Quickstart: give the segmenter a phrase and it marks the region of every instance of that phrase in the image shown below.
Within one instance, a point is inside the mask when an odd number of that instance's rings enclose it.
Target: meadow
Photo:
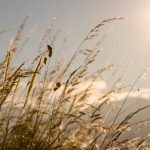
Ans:
[[[55,40],[57,40],[57,33],[52,36],[53,26],[53,22],[51,25],[45,32],[39,43],[39,54],[32,59],[28,64],[24,62],[14,65],[13,62],[20,50],[20,45],[24,30],[30,16],[27,16],[19,27],[14,38],[10,42],[8,45],[7,53],[0,62],[0,150],[7,150],[62,150],[114,150],[135,149],[137,150],[150,148],[148,132],[142,137],[138,134],[134,135],[134,132],[140,133],[145,126],[149,124],[149,119],[138,118],[136,122],[131,119],[145,110],[149,109],[150,105],[147,104],[140,107],[118,119],[135,85],[147,69],[144,69],[130,87],[126,95],[120,104],[114,105],[112,101],[117,93],[118,95],[127,85],[123,80],[123,76],[116,77],[115,82],[107,89],[96,86],[94,84],[103,84],[103,77],[113,70],[114,66],[112,63],[105,66],[97,68],[97,70],[91,71],[92,65],[101,51],[101,43],[104,37],[98,40],[100,29],[106,25],[118,21],[124,20],[124,17],[116,17],[104,20],[103,20],[92,28],[81,42],[70,58],[65,64],[62,56],[57,59],[52,58],[55,52],[54,48]],[[92,40],[97,40],[95,46],[92,48],[87,48],[83,49],[82,47]],[[82,58],[82,64],[78,65],[72,65],[76,62],[78,57]],[[28,40],[31,40],[29,35],[22,44],[24,46]],[[95,87],[98,92],[97,97],[94,96]],[[66,41],[66,37],[64,37],[62,47]],[[106,119],[108,115],[110,119]],[[4,32],[0,32],[0,35]],[[128,137],[131,132],[132,134]]]

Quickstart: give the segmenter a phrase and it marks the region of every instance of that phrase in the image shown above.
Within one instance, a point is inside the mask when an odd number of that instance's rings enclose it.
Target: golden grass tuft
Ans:
[[[120,149],[147,149],[150,147],[149,140],[149,134],[143,138],[134,136],[123,138],[121,138],[134,128],[141,126],[141,128],[145,125],[149,123],[149,120],[141,120],[133,123],[129,121],[139,113],[149,108],[149,105],[140,108],[124,117],[121,121],[117,121],[119,115],[133,88],[145,70],[142,73],[132,85],[128,94],[120,108],[114,110],[116,113],[112,119],[111,123],[105,123],[105,118],[110,107],[111,99],[115,94],[120,92],[124,88],[122,82],[122,76],[108,89],[99,91],[100,95],[92,103],[88,101],[93,95],[93,86],[96,81],[101,80],[103,76],[113,68],[111,64],[97,69],[96,71],[89,73],[92,65],[101,51],[100,46],[103,39],[100,39],[92,49],[86,49],[81,51],[82,45],[91,40],[97,40],[93,37],[98,37],[101,27],[113,21],[125,19],[122,17],[117,17],[104,20],[92,28],[81,42],[70,59],[66,64],[62,65],[62,61],[58,60],[52,67],[50,62],[55,61],[53,55],[55,52],[53,49],[58,32],[52,36],[54,25],[54,21],[47,29],[39,45],[39,54],[34,58],[30,66],[26,66],[25,61],[17,67],[13,67],[13,60],[14,56],[19,50],[20,39],[21,39],[24,28],[30,16],[27,16],[19,28],[14,39],[10,43],[6,55],[0,63],[0,144],[0,149],[3,150],[21,150],[71,150],[75,149],[80,150],[103,150],[109,149],[113,150]],[[83,64],[82,64],[76,68],[70,68],[73,63],[79,55],[83,55]],[[85,82],[90,79],[90,83],[86,86]]]

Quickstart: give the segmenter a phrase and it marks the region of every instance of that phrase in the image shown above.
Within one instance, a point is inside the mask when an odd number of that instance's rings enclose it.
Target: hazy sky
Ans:
[[[111,63],[118,64],[123,60],[123,64],[125,67],[128,63],[133,62],[128,72],[128,75],[131,81],[133,81],[143,69],[145,66],[150,65],[150,0],[0,0],[0,31],[3,29],[10,29],[10,31],[4,35],[0,36],[0,55],[3,55],[6,50],[6,46],[11,38],[13,37],[15,32],[22,21],[27,14],[32,13],[29,23],[27,27],[27,32],[33,25],[37,25],[37,29],[33,35],[33,38],[25,49],[21,58],[25,58],[30,55],[34,55],[37,51],[37,47],[42,35],[54,16],[56,19],[55,28],[63,30],[62,31],[61,37],[66,31],[70,31],[69,39],[66,52],[72,54],[75,49],[78,45],[81,40],[86,34],[93,25],[95,25],[104,19],[120,16],[126,17],[127,20],[114,22],[108,25],[102,29],[102,34],[108,31],[111,31],[108,37],[107,37],[102,45],[103,49],[103,52],[96,63],[97,66],[102,63],[104,64],[109,59]],[[150,87],[150,80],[146,80],[142,81],[142,86]]]

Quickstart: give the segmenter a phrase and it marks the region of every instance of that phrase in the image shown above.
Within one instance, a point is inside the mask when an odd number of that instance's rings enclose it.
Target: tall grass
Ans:
[[[10,41],[6,55],[0,63],[0,149],[3,150],[9,149],[14,150],[50,150],[54,149],[63,150],[71,150],[76,149],[81,150],[118,149],[142,149],[149,147],[148,138],[149,140],[149,135],[142,138],[133,136],[128,139],[122,139],[121,137],[133,127],[143,124],[144,125],[148,120],[136,122],[131,124],[130,120],[133,116],[142,111],[149,108],[149,105],[141,108],[129,114],[119,122],[116,121],[129,95],[139,78],[134,82],[128,94],[120,108],[115,110],[117,112],[111,123],[107,124],[105,122],[106,109],[108,109],[111,100],[115,93],[119,93],[123,89],[122,78],[118,79],[110,89],[105,90],[101,90],[99,95],[93,102],[91,99],[94,83],[100,80],[113,66],[112,64],[97,69],[97,71],[88,73],[88,71],[98,55],[101,51],[100,46],[102,39],[98,41],[92,49],[81,50],[83,45],[99,36],[99,32],[102,26],[110,22],[125,19],[121,17],[118,17],[104,20],[92,28],[81,42],[71,58],[64,66],[61,60],[57,60],[51,68],[51,62],[56,60],[53,59],[55,41],[59,32],[57,32],[52,38],[51,35],[54,24],[52,23],[45,33],[39,45],[39,54],[35,57],[31,63],[31,66],[27,66],[25,62],[21,63],[18,67],[13,67],[13,60],[18,52],[20,40],[22,38],[22,34],[29,17],[27,16],[19,28],[14,39]],[[79,55],[83,55],[83,64],[82,64],[76,68],[71,68],[73,63]],[[29,37],[23,42],[23,46],[27,41]],[[86,81],[91,81],[87,86]],[[45,51],[41,51],[41,49],[46,49]]]

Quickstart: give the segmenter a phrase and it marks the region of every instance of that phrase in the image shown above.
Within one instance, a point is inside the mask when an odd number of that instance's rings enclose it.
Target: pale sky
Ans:
[[[27,58],[36,54],[38,45],[41,39],[42,35],[51,21],[53,17],[56,17],[55,29],[62,30],[61,37],[67,31],[71,32],[70,33],[66,51],[70,56],[75,50],[82,39],[93,25],[95,25],[101,21],[101,20],[120,16],[128,18],[123,21],[118,21],[111,23],[102,29],[102,34],[108,31],[111,31],[108,36],[102,44],[103,50],[100,57],[98,57],[98,61],[96,62],[96,66],[100,65],[101,67],[109,58],[110,63],[119,64],[123,59],[123,69],[128,63],[132,64],[127,73],[128,78],[129,82],[134,81],[136,78],[144,68],[146,66],[150,65],[150,0],[0,0],[0,31],[4,29],[11,29],[5,34],[0,37],[0,56],[4,55],[7,46],[9,41],[14,37],[15,32],[22,21],[27,14],[32,13],[30,20],[27,26],[27,31],[29,31],[32,26],[36,25],[37,27],[32,39],[24,49],[20,58],[23,59]],[[147,80],[140,81],[139,87],[150,87],[150,74]]]

